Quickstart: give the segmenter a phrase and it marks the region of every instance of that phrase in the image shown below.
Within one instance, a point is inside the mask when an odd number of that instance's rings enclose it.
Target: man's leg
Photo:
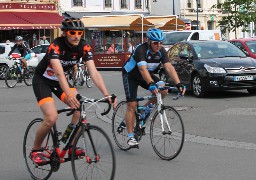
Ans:
[[[133,127],[134,129],[135,119],[135,114],[137,102],[136,101],[134,102],[128,102],[127,104],[127,108],[125,116],[126,124],[128,135],[128,145],[132,147],[133,146],[137,146],[138,144],[137,140],[134,137],[134,131]]]
[[[44,119],[42,124],[40,125],[38,130],[37,131],[34,143],[34,150],[39,150],[44,139],[48,133],[55,123],[58,117],[57,110],[53,101],[54,100],[47,102],[41,105],[41,107],[40,107],[43,114]]]
[[[42,151],[41,150],[41,145],[52,127],[55,123],[57,119],[58,116],[57,111],[52,98],[48,97],[50,98],[47,98],[46,97],[47,101],[43,103],[40,107],[43,113],[44,118],[42,123],[37,130],[34,142],[34,146],[31,153],[31,158],[36,164],[41,165],[45,164],[47,161],[44,156]]]

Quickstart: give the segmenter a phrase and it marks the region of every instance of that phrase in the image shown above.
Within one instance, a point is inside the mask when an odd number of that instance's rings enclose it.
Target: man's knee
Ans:
[[[58,114],[56,113],[57,114],[45,115],[44,120],[44,125],[45,125],[50,129],[56,122],[58,118]]]
[[[128,102],[127,107],[127,111],[131,112],[135,112],[136,110],[136,108],[137,102]]]

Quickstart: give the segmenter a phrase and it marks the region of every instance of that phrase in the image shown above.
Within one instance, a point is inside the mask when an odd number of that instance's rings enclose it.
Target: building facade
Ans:
[[[58,6],[58,1],[52,0],[39,0],[41,1],[33,0],[28,0],[24,1],[18,0],[0,0],[0,17],[1,15],[0,24],[0,41],[4,42],[8,40],[13,42],[17,35],[23,36],[24,40],[28,42],[30,46],[34,46],[38,44],[42,36],[46,36],[48,41],[51,42],[55,37],[59,35],[60,31],[59,30],[60,24],[63,18],[63,17],[59,15]]]

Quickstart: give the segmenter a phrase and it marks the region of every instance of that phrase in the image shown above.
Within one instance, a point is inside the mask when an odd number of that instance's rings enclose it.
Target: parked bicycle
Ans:
[[[5,82],[7,86],[7,87],[11,88],[15,87],[17,83],[22,83],[23,80],[24,82],[27,86],[31,86],[32,84],[32,79],[34,75],[35,70],[33,67],[29,66],[26,68],[25,67],[23,74],[22,71],[22,63],[20,58],[21,58],[19,54],[12,54],[9,58],[9,60],[13,60],[14,64],[10,67],[7,69],[5,77]]]
[[[27,168],[32,178],[46,180],[51,176],[52,172],[56,172],[59,170],[60,164],[71,161],[73,174],[76,180],[87,179],[103,180],[104,179],[113,180],[115,175],[116,165],[116,161],[113,147],[109,138],[105,132],[99,127],[88,123],[86,119],[86,103],[91,103],[90,107],[100,102],[108,104],[108,110],[100,114],[104,115],[108,114],[111,108],[110,104],[106,97],[99,99],[91,99],[77,94],[77,99],[81,102],[79,110],[81,114],[78,122],[68,136],[63,148],[60,147],[60,137],[62,133],[57,130],[56,123],[53,127],[45,139],[42,145],[42,152],[47,161],[46,163],[38,165],[31,160],[30,155],[33,145],[36,131],[44,119],[38,118],[34,119],[28,126],[25,133],[23,144],[23,154]],[[58,113],[67,112],[67,116],[73,114],[75,110],[70,108],[58,110]],[[76,156],[76,147],[79,147],[85,153],[80,156]],[[68,151],[73,141],[74,141],[71,156],[65,156]],[[112,101],[114,101],[115,96],[111,95]]]
[[[146,123],[151,121],[149,134],[152,146],[156,154],[162,159],[167,160],[171,160],[178,156],[182,149],[184,142],[184,127],[182,119],[180,115],[176,109],[170,106],[165,105],[164,106],[160,91],[157,95],[153,95],[142,97],[137,97],[137,106],[135,114],[136,120],[134,127],[134,134],[137,141],[139,142],[146,133]],[[127,101],[121,101],[117,106],[113,114],[112,121],[112,131],[115,142],[120,149],[129,151],[130,147],[127,143],[127,131],[125,121],[125,117],[127,105]],[[148,107],[140,106],[139,103],[141,101],[157,98],[157,104],[153,107]],[[178,88],[174,87],[165,86],[158,90],[164,90],[169,89],[170,92]],[[150,108],[150,111],[142,116],[141,110],[145,111],[146,108]],[[177,100],[181,95],[179,94],[172,99]]]
[[[79,84],[81,86],[83,86],[84,83],[86,83],[86,86],[89,88],[91,88],[93,84],[92,80],[87,69],[87,67],[84,63],[80,61],[81,62],[77,65],[78,67],[77,72],[75,76],[75,78],[73,78],[73,85],[76,86]]]

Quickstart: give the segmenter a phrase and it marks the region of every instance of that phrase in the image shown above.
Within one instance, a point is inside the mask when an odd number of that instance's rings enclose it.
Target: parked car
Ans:
[[[168,52],[169,56],[172,64],[175,68],[179,76],[181,81],[186,85],[188,90],[192,90],[194,95],[197,97],[204,97],[209,90],[224,90],[247,89],[248,92],[252,94],[256,94],[256,61],[248,56],[236,46],[226,41],[186,41],[175,44]],[[160,78],[165,80],[166,76],[164,71],[160,71]],[[171,82],[170,77],[166,80]]]
[[[50,45],[51,44],[41,44],[43,45],[38,45],[32,48],[31,48],[34,53],[36,54],[39,61],[40,62],[42,60],[46,53],[48,48]]]
[[[237,39],[229,40],[229,42],[230,42],[238,47],[242,50],[249,56],[255,59],[256,59],[256,38],[240,38],[242,39]]]
[[[4,79],[6,70],[7,70],[8,66],[8,64],[6,62],[6,58],[8,55],[8,54],[13,46],[14,46],[14,43],[0,43],[0,79]]]
[[[163,34],[164,37],[163,46],[166,50],[167,51],[176,43],[183,41],[196,40],[220,40],[222,39],[222,35],[220,30],[185,30],[181,31],[164,31]]]
[[[0,79],[4,79],[7,68],[13,65],[14,61],[7,58],[9,53],[14,45],[14,43],[0,43]],[[31,59],[26,62],[28,62],[28,66],[32,66],[35,67],[37,66],[39,62],[38,59],[34,53],[32,53],[31,56],[32,57]]]

